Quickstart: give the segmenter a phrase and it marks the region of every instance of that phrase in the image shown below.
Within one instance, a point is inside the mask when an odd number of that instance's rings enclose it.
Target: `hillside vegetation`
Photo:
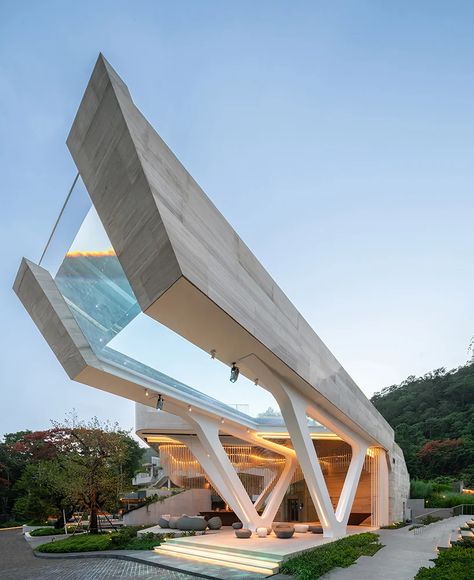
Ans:
[[[398,385],[393,385],[384,389],[379,393],[375,393],[371,401],[394,429],[396,440],[403,450],[411,478],[430,480],[445,476],[463,480],[467,486],[474,486],[474,363],[469,364],[447,372],[444,368],[437,369],[420,377],[411,376]]]

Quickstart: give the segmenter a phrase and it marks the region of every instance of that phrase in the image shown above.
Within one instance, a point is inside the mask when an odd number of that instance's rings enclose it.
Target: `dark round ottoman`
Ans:
[[[310,525],[308,531],[314,534],[323,534],[323,528],[320,526],[316,526],[312,525],[311,527]]]
[[[210,530],[219,530],[222,526],[222,521],[220,517],[216,516],[211,518],[207,521],[208,526]]]
[[[274,528],[274,532],[277,537],[278,538],[283,539],[287,539],[292,538],[295,532],[295,530],[294,526],[290,525],[279,525]]]
[[[235,529],[235,534],[237,538],[247,539],[251,537],[252,533],[250,529],[243,528],[241,529]]]
[[[243,527],[243,523],[241,522],[234,522],[232,525],[232,528],[235,530],[244,528]]]

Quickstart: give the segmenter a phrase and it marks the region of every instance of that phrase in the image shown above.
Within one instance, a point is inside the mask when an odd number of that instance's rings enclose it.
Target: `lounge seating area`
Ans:
[[[263,538],[272,534],[273,533],[278,539],[289,539],[293,537],[295,533],[300,534],[312,533],[315,534],[323,534],[323,528],[319,525],[314,525],[295,523],[274,522],[271,527],[265,528],[258,528],[254,533],[255,536]],[[241,522],[237,522],[232,525],[236,537],[242,539],[248,539],[252,537],[252,531],[246,528],[243,528],[243,524]]]
[[[205,516],[198,515],[194,516],[189,516],[185,513],[180,516],[162,515],[158,522],[159,527],[165,530],[192,531],[203,532],[207,529],[212,530],[219,530],[222,526],[222,520],[216,516],[206,520]]]

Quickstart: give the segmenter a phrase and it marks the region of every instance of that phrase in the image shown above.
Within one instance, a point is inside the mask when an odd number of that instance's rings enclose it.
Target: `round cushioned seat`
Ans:
[[[323,528],[320,526],[316,526],[312,525],[314,526],[309,526],[309,531],[314,534],[322,534],[323,532]]]
[[[177,522],[182,518],[179,516],[172,516],[174,517],[170,517],[168,522],[169,524],[169,528],[174,529],[178,528],[177,527]]]
[[[306,524],[295,524],[294,526],[296,534],[297,533],[304,533],[308,532],[309,526]]]
[[[232,528],[235,530],[244,528],[243,527],[243,523],[241,522],[234,522],[232,525]]]
[[[287,539],[292,538],[295,532],[295,529],[293,525],[280,525],[274,528],[274,532],[277,537],[278,538],[283,539]]]
[[[194,517],[184,516],[179,518],[176,524],[176,528],[183,531],[202,531],[206,529],[208,524],[204,518],[200,517]]]
[[[235,534],[237,538],[247,539],[251,537],[252,533],[250,529],[243,528],[241,529],[235,529]]]
[[[211,518],[207,521],[208,526],[210,530],[219,530],[222,526],[222,521],[220,517],[216,516]]]

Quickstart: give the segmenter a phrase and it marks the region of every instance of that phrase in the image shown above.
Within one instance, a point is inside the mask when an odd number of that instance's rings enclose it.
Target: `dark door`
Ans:
[[[299,511],[298,506],[299,504],[298,499],[288,499],[287,511],[288,515],[288,521],[298,521]]]

